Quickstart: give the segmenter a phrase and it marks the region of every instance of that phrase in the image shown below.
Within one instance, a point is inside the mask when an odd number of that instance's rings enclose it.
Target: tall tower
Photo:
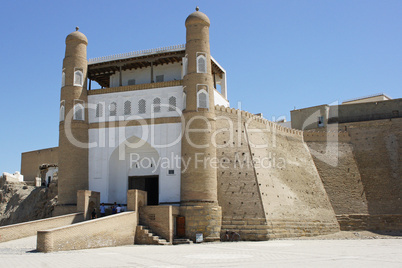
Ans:
[[[189,15],[185,22],[186,30],[186,58],[183,63],[188,65],[183,69],[187,71],[183,78],[183,82],[186,104],[183,114],[185,121],[184,128],[186,132],[182,139],[182,162],[189,164],[182,167],[181,182],[181,214],[185,217],[186,225],[186,236],[194,241],[197,233],[203,233],[204,240],[209,241],[219,240],[220,234],[222,213],[217,198],[217,169],[210,160],[216,158],[216,149],[211,139],[215,131],[214,86],[211,68],[211,62],[209,38],[209,32],[210,20],[205,14],[199,11],[197,6],[196,12]]]
[[[77,196],[77,190],[87,190],[88,188],[88,115],[85,108],[87,103],[86,79],[87,75],[87,46],[88,42],[86,36],[78,31],[78,26],[75,31],[66,37],[66,45],[65,56],[63,63],[60,109],[59,142],[58,203],[55,210],[55,215],[60,215],[73,212],[76,212]]]

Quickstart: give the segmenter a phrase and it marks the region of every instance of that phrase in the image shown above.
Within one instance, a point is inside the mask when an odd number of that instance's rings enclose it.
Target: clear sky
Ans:
[[[394,98],[402,98],[402,0],[332,0],[242,1],[232,0],[196,1],[188,0],[134,1],[72,0],[66,1],[16,0],[2,2],[0,10],[0,77],[1,83],[0,128],[0,173],[20,170],[20,157],[22,152],[58,146],[58,122],[62,61],[64,57],[65,37],[78,26],[89,40],[88,51],[89,58],[185,43],[185,19],[198,6],[211,20],[210,34],[211,52],[213,56],[228,73],[228,97],[232,107],[236,107],[240,100],[242,109],[254,113],[263,113],[265,118],[272,120],[285,115],[289,121],[289,110],[334,102],[383,92]]]

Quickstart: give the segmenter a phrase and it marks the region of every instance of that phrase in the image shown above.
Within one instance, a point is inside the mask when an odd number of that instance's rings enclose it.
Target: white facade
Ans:
[[[177,86],[175,87],[169,87],[132,91],[93,95],[88,96],[89,108],[89,123],[112,121],[121,121],[138,119],[142,119],[166,117],[179,117],[183,108],[183,86]],[[153,102],[156,98],[160,98],[160,112],[154,112],[153,107]],[[125,115],[124,110],[125,101],[131,101],[131,113]],[[145,113],[139,113],[139,100],[145,100]],[[169,109],[169,99],[173,97],[176,101],[176,105],[177,109]],[[110,115],[110,107],[112,103],[116,103],[116,115]],[[96,114],[96,106],[101,103],[102,112],[97,118]]]
[[[88,95],[88,116],[90,125],[89,134],[89,189],[101,193],[101,202],[126,204],[126,195],[131,179],[140,179],[158,176],[158,204],[178,204],[180,200],[181,152],[181,143],[182,125],[181,121],[182,111],[185,108],[183,86],[174,86],[161,88],[145,89]],[[159,64],[152,67],[140,68],[113,73],[110,77],[110,88],[159,82],[181,80],[186,71],[186,63],[177,62],[166,64]],[[214,95],[215,105],[229,106],[226,87],[226,73],[213,58],[214,63],[223,70],[222,77],[215,75],[214,80],[220,91],[214,89]],[[157,120],[162,118],[170,118],[165,121]],[[103,62],[99,59],[97,63]]]
[[[179,160],[181,155],[181,123],[172,123],[170,124],[161,124],[142,126],[90,129],[89,132],[89,143],[95,145],[89,151],[89,190],[101,192],[101,202],[109,202],[126,203],[126,195],[128,188],[128,177],[135,176],[159,175],[159,203],[174,203],[180,201],[180,176],[181,164]],[[173,170],[173,174],[169,175],[169,170]]]

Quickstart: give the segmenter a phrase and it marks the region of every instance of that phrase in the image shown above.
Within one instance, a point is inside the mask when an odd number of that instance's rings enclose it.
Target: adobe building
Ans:
[[[209,38],[210,19],[198,9],[185,20],[187,44],[88,59],[86,55],[88,40],[78,29],[67,36],[65,56],[63,61],[60,105],[59,146],[51,150],[58,155],[47,154],[48,158],[39,160],[45,163],[57,163],[59,196],[55,216],[75,212],[77,205],[77,191],[88,190],[100,193],[100,202],[127,204],[127,190],[136,189],[147,192],[147,206],[157,208],[174,207],[185,220],[185,236],[193,241],[199,233],[207,241],[218,240],[225,230],[239,232],[243,240],[264,240],[283,237],[317,235],[339,231],[339,225],[313,157],[305,143],[302,130],[286,128],[253,114],[229,107],[226,70],[211,56]],[[28,173],[39,159],[22,154],[22,169]],[[154,213],[145,220],[156,220]],[[100,88],[94,88],[97,83]]]

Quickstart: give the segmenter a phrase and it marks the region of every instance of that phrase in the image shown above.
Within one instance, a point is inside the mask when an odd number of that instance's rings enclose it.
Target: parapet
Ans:
[[[226,107],[222,105],[216,105],[214,110],[224,112],[230,114],[234,114],[239,116],[247,120],[247,122],[251,122],[249,120],[266,125],[268,127],[272,128],[272,130],[289,136],[293,136],[298,138],[302,138],[303,136],[303,131],[295,129],[284,127],[274,122],[268,120],[264,118],[259,115],[253,114],[243,110],[227,107]]]

